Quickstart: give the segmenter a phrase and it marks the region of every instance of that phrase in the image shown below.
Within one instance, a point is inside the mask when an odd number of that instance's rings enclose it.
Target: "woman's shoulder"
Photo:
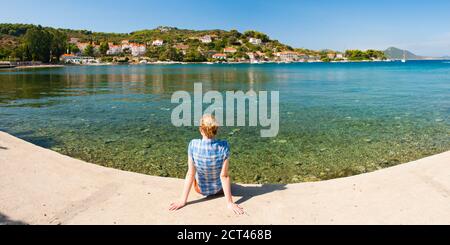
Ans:
[[[230,147],[228,141],[224,140],[217,140],[216,143],[217,144],[221,146],[221,147],[228,148]]]
[[[201,143],[201,139],[194,139],[190,141],[189,146],[190,147],[194,146],[195,145],[199,145]]]

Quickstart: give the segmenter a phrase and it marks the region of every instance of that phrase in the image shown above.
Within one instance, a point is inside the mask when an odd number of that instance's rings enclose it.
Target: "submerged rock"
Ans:
[[[282,139],[280,140],[273,140],[273,143],[285,144],[289,141]]]

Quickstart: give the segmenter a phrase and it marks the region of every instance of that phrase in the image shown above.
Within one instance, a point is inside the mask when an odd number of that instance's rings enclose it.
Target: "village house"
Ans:
[[[132,43],[130,44],[131,48],[130,48],[132,56],[136,56],[135,57],[146,55],[145,54],[147,50],[146,46],[144,44]]]
[[[217,53],[213,55],[212,58],[214,59],[223,60],[227,59],[227,55],[222,53]]]
[[[251,44],[256,45],[261,45],[262,44],[262,40],[260,39],[254,38],[250,38],[249,41]]]
[[[256,60],[256,54],[251,52],[247,52],[246,54],[249,58],[251,60]]]
[[[147,48],[144,44],[134,43],[130,43],[130,47],[131,55],[135,56],[136,57],[145,55],[146,51],[147,53]]]
[[[199,38],[199,40],[203,43],[207,44],[212,42],[212,39],[210,35],[206,35],[204,36]]]
[[[119,45],[115,45],[111,42],[109,43],[108,44],[109,48],[106,54],[109,55],[119,55],[122,51],[122,47]]]
[[[67,64],[79,64],[77,65],[85,64],[89,64],[98,63],[98,62],[95,58],[91,57],[86,57],[78,56],[70,54],[65,54],[60,57],[60,61]]]
[[[179,50],[185,55],[186,55],[188,48],[189,50],[189,45],[182,44],[178,44],[174,46],[177,50]]]
[[[152,42],[152,46],[159,46],[157,47],[162,46],[164,45],[164,41],[162,40],[155,40]]]
[[[296,61],[300,58],[299,57],[297,52],[289,51],[284,51],[282,52],[278,52],[274,54],[280,61],[285,62],[291,62]]]
[[[131,46],[129,40],[122,40],[121,43],[121,49],[123,53],[125,50],[131,50]]]
[[[315,61],[320,60],[320,56],[310,55],[308,55],[308,61]]]
[[[303,53],[298,53],[298,61],[303,62],[304,62],[308,61],[309,57],[309,56]]]
[[[224,48],[224,53],[236,53],[237,51],[237,49],[232,47],[226,47],[228,48]]]
[[[344,55],[340,53],[336,54],[336,57],[334,58],[339,59],[344,59]]]
[[[328,53],[327,56],[327,58],[331,59],[335,59],[336,55],[336,53]]]

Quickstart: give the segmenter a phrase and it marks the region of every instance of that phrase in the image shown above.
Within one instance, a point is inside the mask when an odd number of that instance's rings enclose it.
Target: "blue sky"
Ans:
[[[102,0],[0,0],[0,22],[25,23],[40,24],[46,26],[113,32],[129,32],[141,29],[151,29],[161,25],[193,29],[236,29],[241,31],[253,29],[267,33],[273,38],[293,46],[315,49],[327,48],[341,50],[353,48],[364,49],[371,48],[384,49],[390,46],[405,48],[422,55],[450,55],[450,1],[446,0],[299,0],[230,0],[226,1],[212,0]]]

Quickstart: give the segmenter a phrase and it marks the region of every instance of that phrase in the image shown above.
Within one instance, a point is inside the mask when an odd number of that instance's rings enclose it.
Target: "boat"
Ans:
[[[407,61],[406,56],[406,52],[407,51],[403,50],[403,59],[401,61],[402,63],[406,63],[406,59]]]
[[[0,62],[0,70],[1,68],[5,69],[14,68],[17,66],[15,64],[14,66],[11,62]]]

